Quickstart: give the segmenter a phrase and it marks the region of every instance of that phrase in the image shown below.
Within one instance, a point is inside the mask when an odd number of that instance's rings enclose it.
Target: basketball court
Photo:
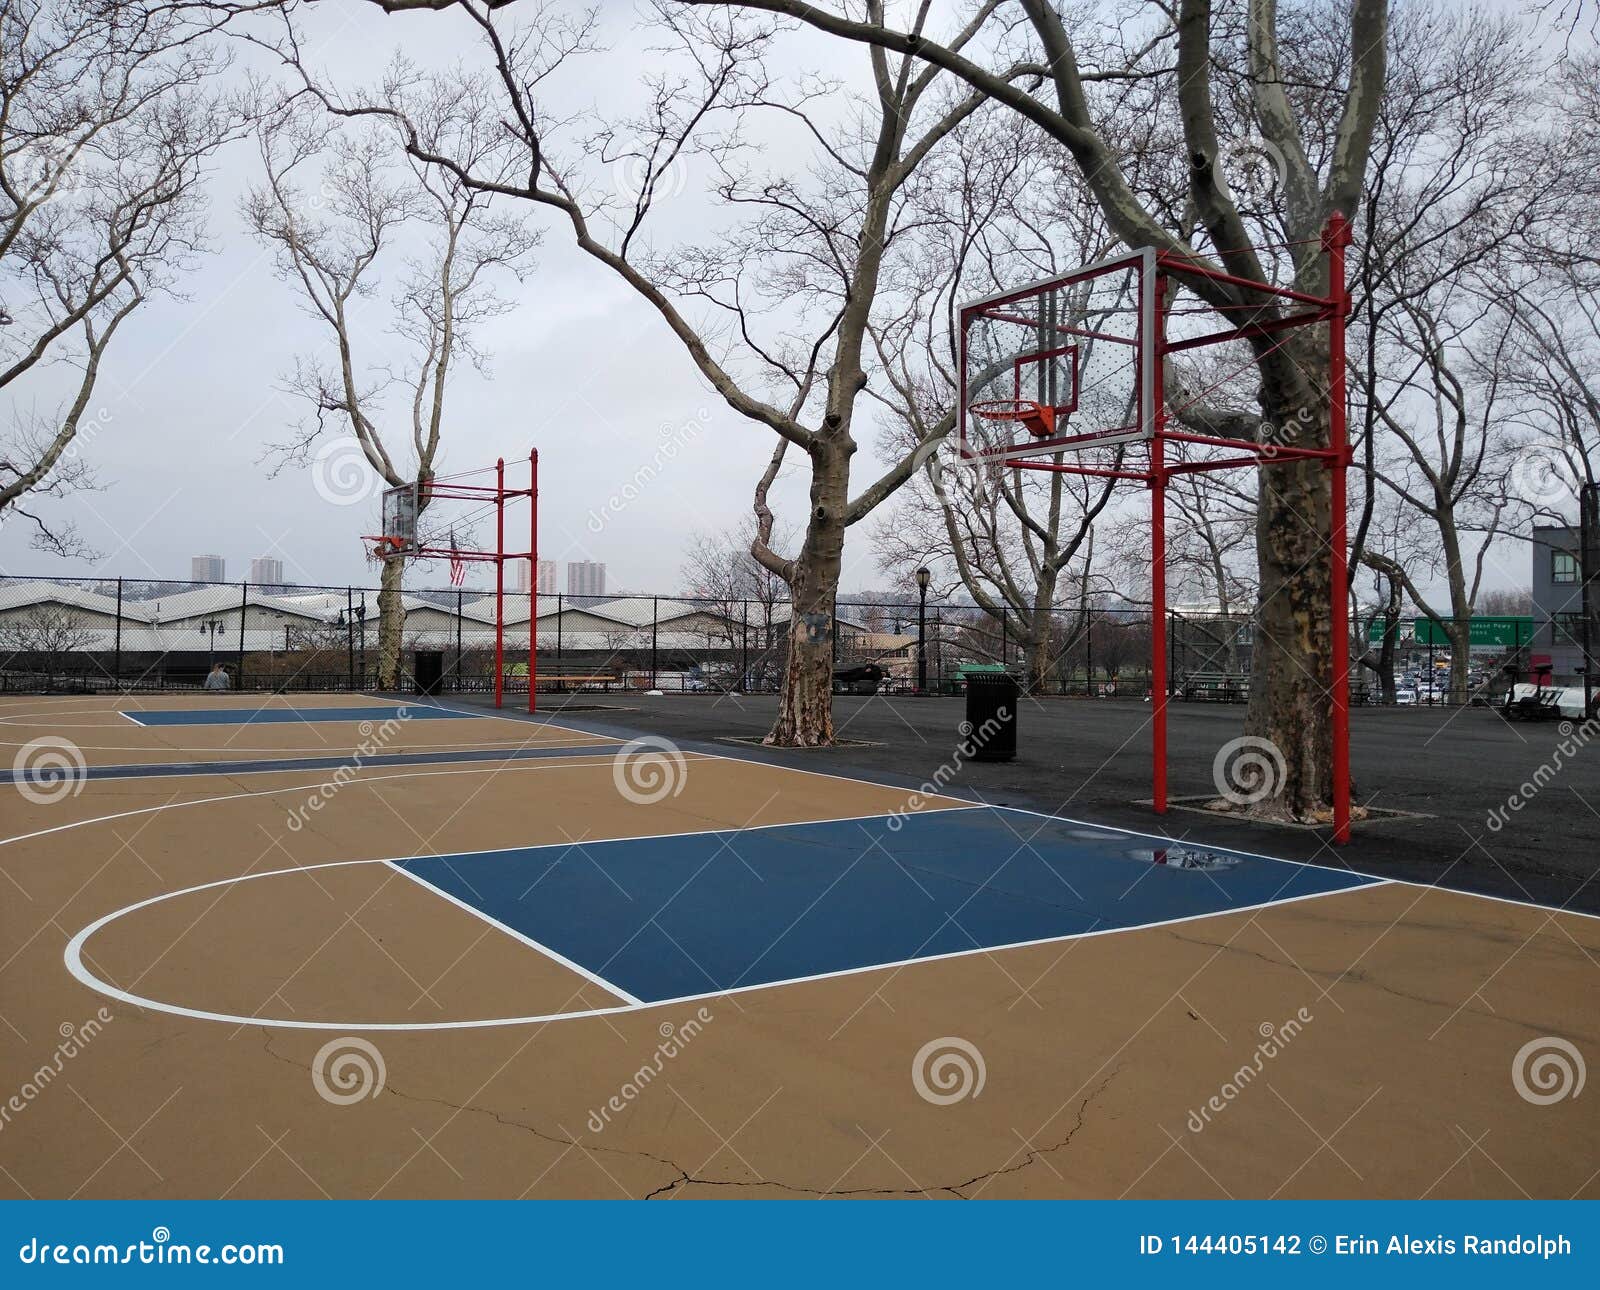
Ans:
[[[1600,1119],[1591,1096],[1542,1101],[1534,1060],[1554,1038],[1594,1051],[1600,920],[1149,834],[817,770],[792,769],[714,746],[681,747],[578,717],[553,721],[424,701],[198,696],[10,700],[0,710],[8,757],[0,941],[8,1109],[0,1187],[13,1196],[943,1195],[948,1196],[1600,1196]],[[54,1035],[62,1040],[47,1070],[29,1069]]]

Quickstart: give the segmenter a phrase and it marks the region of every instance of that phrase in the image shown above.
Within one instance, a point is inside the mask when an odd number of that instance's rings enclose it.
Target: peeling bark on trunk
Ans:
[[[390,557],[383,562],[378,600],[379,618],[379,687],[385,691],[399,688],[402,642],[405,614],[402,598],[404,559],[400,557]]]
[[[1026,667],[1026,692],[1032,694],[1043,694],[1048,681],[1051,659],[1050,640],[1047,628],[1042,635],[1036,630],[1034,639],[1029,642]]]
[[[1026,649],[1026,692],[1034,694],[1044,694],[1052,663],[1052,608],[1056,591],[1057,580],[1055,575],[1042,568],[1036,584]]]
[[[1281,792],[1256,804],[1253,814],[1308,822],[1325,817],[1332,801],[1332,732],[1330,716],[1332,594],[1327,543],[1331,506],[1330,473],[1319,461],[1282,461],[1259,468],[1257,544],[1260,586],[1246,733],[1270,740],[1284,757],[1285,774]],[[1324,337],[1309,334],[1284,347],[1282,362],[1263,362],[1268,376],[1262,391],[1262,412],[1269,425],[1298,427],[1296,439],[1310,447],[1329,443],[1329,405],[1324,378],[1312,385],[1304,373],[1326,373],[1329,358]]]
[[[792,605],[788,663],[783,676],[778,715],[765,741],[772,746],[811,747],[830,745],[834,738],[831,706],[834,650],[833,632],[837,590],[841,570],[851,443],[823,442],[812,454],[813,468],[810,517],[800,555],[789,565],[788,580]]]

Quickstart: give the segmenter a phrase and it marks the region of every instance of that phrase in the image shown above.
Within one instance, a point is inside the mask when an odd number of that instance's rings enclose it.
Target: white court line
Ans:
[[[523,944],[537,951],[616,996],[633,1005],[642,1005],[643,1001],[573,960],[495,918],[484,910],[464,901],[393,861],[385,861],[390,869],[415,883],[431,894],[445,900]],[[429,859],[434,858],[425,856],[416,859]]]
[[[91,937],[108,924],[137,911],[171,899],[244,882],[323,869],[374,864],[394,864],[388,859],[331,862],[238,876],[158,895],[104,915],[74,935],[63,954],[64,966],[73,977],[92,990],[132,1006],[183,1017],[241,1026],[259,1026],[290,1030],[401,1031],[428,1032],[531,1025],[636,1012],[915,965],[1175,925],[1278,907],[1322,897],[1347,894],[1364,888],[1341,888],[1232,908],[1138,924],[988,946],[843,969],[655,1001],[560,1013],[429,1022],[314,1021],[213,1012],[133,994],[100,979],[83,964],[82,948]],[[1387,885],[1381,878],[1373,885]]]
[[[90,825],[182,808],[317,789],[328,785],[327,778],[306,783],[259,790],[251,790],[182,802],[173,802],[88,818],[28,833],[0,838],[0,847]],[[590,769],[611,764],[612,758],[569,757],[560,758],[523,759],[507,764],[488,762],[478,766],[454,770],[432,770],[399,771],[390,774],[366,776],[349,781],[355,786],[383,781],[474,774],[498,774],[519,770],[553,770]],[[205,777],[170,776],[175,779]],[[227,778],[229,773],[219,773],[218,778]],[[294,773],[288,771],[262,773]],[[686,757],[697,758],[695,753]]]
[[[147,723],[139,720],[128,711],[117,709],[116,714],[140,728],[150,728]],[[71,727],[74,728],[105,728],[103,727]]]

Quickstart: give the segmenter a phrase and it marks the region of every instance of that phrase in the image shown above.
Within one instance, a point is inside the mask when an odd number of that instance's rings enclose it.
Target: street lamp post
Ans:
[[[925,626],[927,592],[931,579],[931,573],[927,566],[917,568],[915,576],[919,594],[918,633],[918,670],[917,689],[919,694],[925,694],[927,690],[927,666]]]
[[[220,620],[209,620],[202,622],[200,629],[208,635],[208,668],[215,663],[215,639],[225,630],[226,624]]]

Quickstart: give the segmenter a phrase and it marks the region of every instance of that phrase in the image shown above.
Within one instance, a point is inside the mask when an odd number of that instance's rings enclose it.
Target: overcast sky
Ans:
[[[220,553],[230,578],[243,578],[253,557],[276,556],[288,580],[339,585],[373,579],[358,539],[377,522],[376,480],[354,504],[330,504],[313,468],[289,467],[271,479],[263,448],[286,438],[304,411],[279,387],[296,354],[327,352],[328,341],[273,270],[271,255],[249,235],[237,205],[259,164],[253,143],[241,142],[220,153],[214,165],[211,226],[217,248],[182,285],[182,298],[155,297],[119,335],[102,368],[95,428],[79,446],[105,488],[42,504],[51,516],[74,520],[100,558],[65,562],[30,550],[24,521],[0,529],[0,573],[188,578],[191,555]],[[504,288],[517,307],[482,330],[478,344],[493,358],[487,379],[462,364],[451,389],[442,471],[461,470],[541,450],[541,556],[553,560],[595,559],[609,565],[609,590],[678,591],[684,542],[693,531],[735,528],[749,513],[751,488],[773,447],[772,435],[737,416],[713,395],[667,327],[629,288],[572,246],[566,225],[530,208],[527,219],[546,231],[535,273]],[[373,80],[397,47],[424,64],[482,57],[461,14],[384,15],[372,5],[315,5],[306,17],[312,61],[352,85]],[[632,5],[607,2],[602,32],[610,52],[556,92],[562,108],[614,106],[657,61],[637,35]],[[865,56],[856,48],[798,32],[784,39],[778,61],[789,68],[818,67],[858,82]],[[664,212],[658,239],[702,231],[718,218],[689,181]],[[885,587],[861,525],[847,543],[843,590]],[[804,477],[792,468],[774,494],[781,520],[796,523],[805,511]],[[1506,551],[1490,587],[1525,582],[1525,546]],[[857,486],[880,468],[869,433],[856,461]],[[445,569],[438,565],[410,574],[407,585],[444,585]],[[267,64],[243,50],[235,74]],[[653,464],[653,479],[635,488],[636,471]]]
[[[357,540],[376,524],[376,480],[360,503],[332,506],[318,493],[316,468],[287,469],[270,479],[263,446],[286,438],[304,412],[280,387],[295,355],[329,348],[245,225],[237,204],[259,165],[252,142],[226,148],[214,165],[211,227],[217,248],[183,284],[184,299],[154,298],[119,335],[101,370],[96,430],[79,445],[105,489],[41,504],[52,517],[73,519],[100,559],[67,562],[28,550],[29,525],[19,520],[0,529],[0,572],[187,578],[192,554],[224,555],[229,578],[243,577],[253,556],[277,556],[288,579],[338,584],[372,577]],[[573,248],[565,226],[530,208],[529,221],[547,230],[534,274],[502,288],[517,307],[482,330],[478,343],[492,358],[487,380],[462,363],[452,386],[441,470],[461,470],[541,450],[541,556],[559,561],[590,558],[608,563],[610,589],[677,590],[683,540],[693,531],[734,527],[749,514],[751,488],[772,449],[772,437],[731,412],[709,389],[663,321],[607,270]],[[479,56],[456,14],[385,16],[373,6],[352,3],[309,10],[313,59],[358,83],[374,78],[397,46],[424,62]],[[617,86],[635,85],[652,56],[637,49],[631,6],[615,5],[604,23],[609,51],[601,64]],[[778,492],[790,515],[806,501],[791,475]],[[869,559],[852,567],[846,588],[876,583]],[[410,576],[412,584],[445,581],[442,565]],[[661,462],[649,483],[633,487],[637,470]],[[569,94],[595,93],[592,74]],[[691,207],[697,196],[688,188],[672,200]]]

